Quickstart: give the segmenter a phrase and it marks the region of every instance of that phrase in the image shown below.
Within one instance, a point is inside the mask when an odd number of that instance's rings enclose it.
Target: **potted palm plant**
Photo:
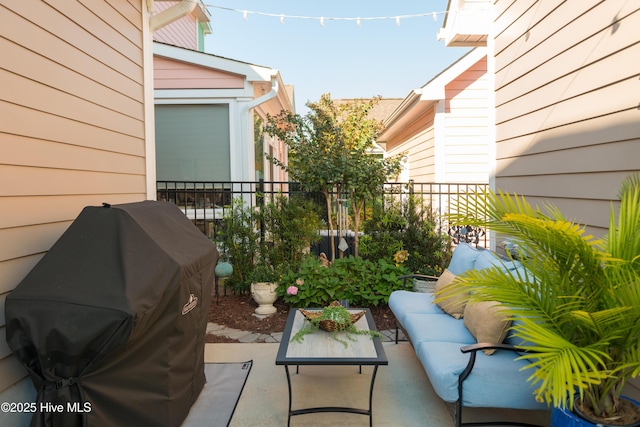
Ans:
[[[499,301],[513,320],[512,334],[523,341],[523,347],[536,351],[522,356],[530,361],[531,378],[536,387],[535,396],[553,406],[552,425],[591,426],[640,425],[640,413],[637,404],[621,396],[624,385],[640,373],[640,178],[636,173],[624,180],[619,193],[620,205],[611,209],[609,233],[602,240],[586,234],[585,227],[566,219],[556,207],[547,203],[541,208],[533,207],[521,196],[489,192],[480,197],[470,196],[458,201],[450,218],[453,223],[486,227],[510,239],[523,267],[511,270],[499,267],[467,273],[460,279],[466,290],[471,290],[470,300]],[[572,415],[577,410],[592,421],[580,424],[573,421],[563,424],[563,414]]]

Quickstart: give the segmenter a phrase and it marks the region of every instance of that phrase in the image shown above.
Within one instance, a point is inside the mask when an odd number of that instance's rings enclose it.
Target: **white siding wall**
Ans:
[[[438,173],[438,181],[450,183],[488,183],[489,177],[489,102],[488,93],[489,81],[487,75],[487,62],[485,57],[459,76],[445,87],[445,103],[442,123],[443,125],[442,138],[438,138],[437,144],[443,144],[442,157],[437,159],[436,168],[443,170]]]
[[[85,206],[145,200],[146,196],[146,177],[145,114],[143,76],[143,1],[111,0],[0,0],[0,118],[0,207],[0,401],[18,401],[33,392],[29,381],[21,380],[26,374],[5,343],[4,301],[7,295],[41,258]],[[29,417],[0,414],[0,425],[23,425]]]
[[[496,127],[497,152],[496,165],[496,187],[506,191],[519,193],[534,201],[540,199],[551,200],[568,216],[591,226],[596,234],[603,233],[608,225],[610,200],[615,199],[620,182],[629,172],[640,170],[640,84],[638,62],[640,55],[640,3],[636,0],[550,0],[542,2],[531,0],[496,0],[495,5]]]

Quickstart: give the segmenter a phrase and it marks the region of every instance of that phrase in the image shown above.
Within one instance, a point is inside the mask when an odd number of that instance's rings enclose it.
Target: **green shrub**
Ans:
[[[402,288],[402,283],[397,277],[407,273],[406,269],[381,259],[376,262],[350,256],[340,259],[336,259],[331,266],[325,267],[315,258],[308,258],[303,262],[299,271],[289,271],[283,275],[278,287],[278,292],[289,305],[300,307],[318,307],[325,306],[335,300],[348,300],[351,306],[377,306],[381,304],[386,304],[392,291]]]
[[[297,272],[310,245],[319,239],[318,228],[320,228],[320,221],[311,203],[293,196],[289,198],[279,193],[268,203],[260,207],[252,207],[246,204],[240,198],[234,199],[230,210],[226,212],[222,223],[222,227],[217,236],[221,247],[233,266],[233,274],[225,280],[225,286],[239,292],[246,292],[249,288],[256,266],[270,266],[273,271],[279,274],[290,269]]]
[[[436,216],[431,211],[430,206],[424,204],[419,196],[408,194],[402,203],[395,197],[387,197],[384,202],[373,206],[371,218],[364,223],[365,235],[361,237],[360,246],[360,252],[364,258],[372,260],[385,259],[391,262],[398,250],[406,250],[409,255],[403,266],[412,273],[432,275],[439,275],[450,261],[451,255],[450,237],[446,234],[439,231]]]

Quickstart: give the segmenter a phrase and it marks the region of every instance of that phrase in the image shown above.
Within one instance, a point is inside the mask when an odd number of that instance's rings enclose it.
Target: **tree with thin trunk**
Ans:
[[[358,236],[360,219],[366,200],[381,194],[384,182],[390,177],[396,175],[400,170],[400,155],[388,159],[371,153],[375,140],[382,129],[382,123],[367,116],[379,98],[367,101],[357,100],[353,102],[336,104],[328,94],[323,94],[319,101],[306,103],[310,110],[305,116],[284,111],[275,116],[267,116],[264,132],[281,140],[288,146],[288,161],[268,156],[270,161],[287,171],[291,180],[298,182],[304,190],[323,194],[327,203],[328,224],[331,246],[331,259],[335,259],[334,212],[332,194],[337,194],[339,198],[346,195],[352,207],[354,216],[355,252],[357,256]]]

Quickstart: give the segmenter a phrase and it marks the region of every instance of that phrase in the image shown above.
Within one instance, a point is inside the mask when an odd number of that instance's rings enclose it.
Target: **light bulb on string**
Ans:
[[[324,17],[320,17],[320,26],[324,27]]]
[[[244,10],[246,11],[243,11],[243,20],[246,20],[244,21],[248,20],[248,11]]]
[[[281,15],[280,18],[280,23],[283,24],[284,24],[285,20],[285,16],[283,15]]]
[[[357,17],[356,22],[357,27],[361,27],[361,21],[360,17]]]
[[[395,18],[395,22],[397,26],[400,26],[401,23],[400,18],[399,16]]]
[[[437,21],[437,14],[434,10],[434,12],[432,12],[432,16],[434,21]]]

